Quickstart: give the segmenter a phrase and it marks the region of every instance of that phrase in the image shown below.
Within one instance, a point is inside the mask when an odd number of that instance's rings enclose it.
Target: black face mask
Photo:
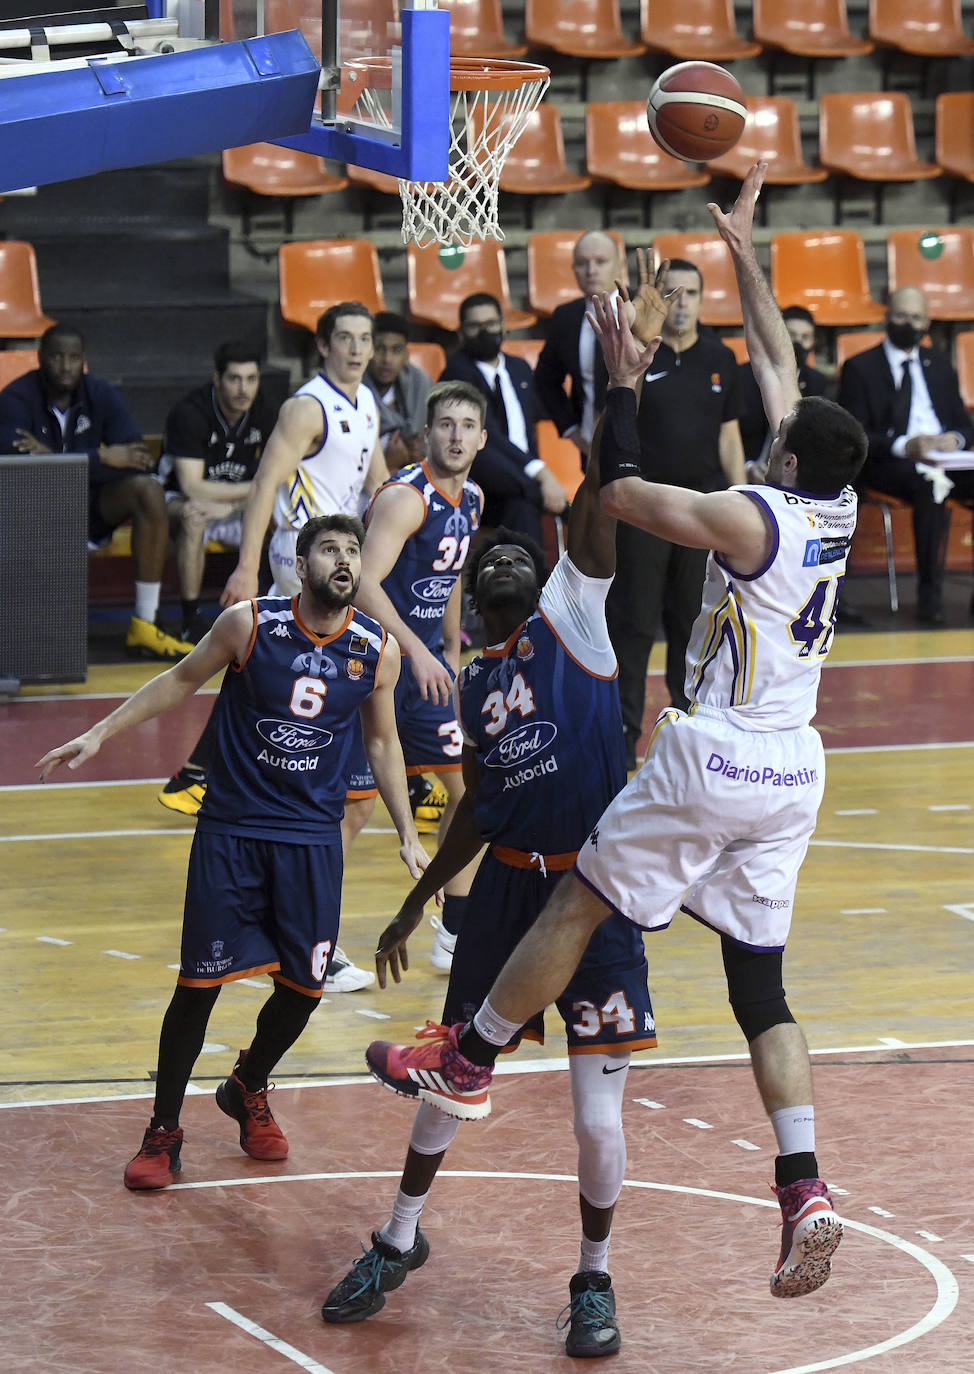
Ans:
[[[793,348],[797,367],[800,369],[806,365],[809,350],[799,343],[793,340]]]
[[[895,323],[887,321],[886,329],[887,335],[893,346],[905,352],[910,352],[918,345],[923,335],[923,330],[909,323]]]
[[[462,346],[464,352],[473,359],[479,361],[492,361],[500,352],[503,336],[502,331],[491,329],[481,329],[473,337],[465,336]]]

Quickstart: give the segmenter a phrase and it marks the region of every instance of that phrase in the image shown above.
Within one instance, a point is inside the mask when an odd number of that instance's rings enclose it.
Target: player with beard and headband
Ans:
[[[340,832],[353,723],[361,719],[369,762],[401,841],[400,856],[415,879],[428,862],[412,820],[392,700],[401,662],[397,642],[353,605],[360,577],[363,528],[356,516],[324,514],[305,523],[295,545],[300,595],[241,601],[224,611],[193,651],[175,667],[156,677],[83,735],[45,754],[38,764],[44,782],[63,761],[73,770],[91,759],[110,736],[171,710],[227,667],[216,710],[218,740],[189,861],[178,982],[162,1024],[153,1114],[140,1150],[125,1170],[125,1185],[133,1190],[165,1188],[180,1170],[180,1107],[222,984],[268,972],[276,985],[258,1015],[254,1036],[215,1095],[218,1107],[238,1122],[241,1148],[252,1158],[272,1161],[286,1158],[289,1147],[268,1106],[268,1076],[301,1033],[320,999],[328,956],[337,941],[343,868]]]
[[[478,546],[466,573],[468,588],[484,621],[490,645],[461,670],[453,698],[463,737],[464,792],[449,830],[427,872],[379,939],[376,961],[381,987],[408,967],[407,943],[432,895],[489,845],[473,880],[453,959],[441,1025],[427,1023],[429,1046],[441,1043],[449,1025],[470,1017],[564,875],[603,809],[626,783],[624,740],[613,653],[605,620],[605,603],[615,566],[615,521],[600,513],[597,445],[570,511],[567,551],[548,578],[542,552],[525,536],[502,528]],[[615,915],[596,932],[567,987],[554,1002],[566,1026],[576,1138],[582,1235],[579,1260],[561,1320],[570,1357],[612,1355],[621,1345],[608,1262],[611,1223],[624,1176],[626,1152],[621,1113],[631,1052],[656,1046],[642,937],[634,925]],[[429,1244],[417,1225],[434,1178],[465,1115],[462,1102],[450,1116],[419,1100],[403,1174],[388,1222],[372,1234],[372,1245],[325,1300],[321,1315],[329,1324],[362,1321],[382,1309],[387,1293],[428,1258]],[[648,282],[637,299],[644,327],[655,334],[668,306]],[[544,1017],[539,1013],[523,1024],[511,1042],[544,1040]],[[424,1073],[417,1058],[414,1077],[396,1088],[419,1099]],[[382,1064],[369,1062],[376,1076],[386,1082]]]

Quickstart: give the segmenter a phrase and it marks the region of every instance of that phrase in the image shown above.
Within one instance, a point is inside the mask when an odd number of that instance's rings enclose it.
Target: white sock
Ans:
[[[581,1239],[580,1256],[577,1273],[594,1272],[607,1272],[607,1260],[610,1243],[610,1236],[600,1241],[591,1241],[583,1234]]]
[[[814,1153],[815,1147],[815,1128],[814,1107],[810,1105],[801,1105],[780,1110],[771,1114],[770,1119],[777,1141],[779,1154]]]
[[[491,1006],[486,998],[472,1020],[474,1028],[482,1038],[490,1044],[502,1046],[507,1044],[520,1028],[522,1023],[508,1021],[500,1017]]]
[[[401,1189],[397,1193],[390,1220],[378,1233],[381,1239],[402,1253],[411,1249],[415,1242],[419,1218],[429,1193],[416,1197],[404,1194]]]
[[[161,589],[161,582],[144,582],[136,580],[135,585],[135,601],[134,616],[154,624],[159,604]]]

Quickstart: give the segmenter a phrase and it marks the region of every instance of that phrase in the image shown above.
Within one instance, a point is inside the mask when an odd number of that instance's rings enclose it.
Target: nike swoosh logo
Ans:
[[[652,382],[660,379],[668,375],[668,370],[658,373],[647,372],[644,377],[644,382]]]
[[[628,1064],[623,1064],[619,1066],[611,1069],[605,1066],[602,1067],[602,1073],[605,1075],[616,1073],[628,1068]]]

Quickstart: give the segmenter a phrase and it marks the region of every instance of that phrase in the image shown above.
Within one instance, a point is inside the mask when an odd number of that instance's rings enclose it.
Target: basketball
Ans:
[[[705,162],[729,151],[738,141],[743,131],[747,112],[742,88],[731,73],[718,65],[702,61],[689,61],[667,68],[654,83],[647,101],[647,113],[650,130],[655,141],[667,154],[686,161]]]

